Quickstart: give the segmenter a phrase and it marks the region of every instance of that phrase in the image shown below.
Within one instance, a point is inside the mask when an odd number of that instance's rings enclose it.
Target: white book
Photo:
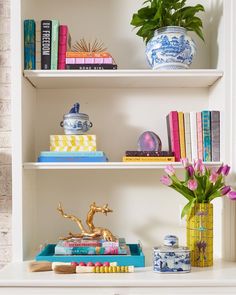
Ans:
[[[190,114],[189,112],[185,112],[184,115],[184,119],[185,135],[185,142],[186,152],[186,156],[190,162],[191,160],[192,162],[192,154],[191,141],[191,137],[190,120]]]
[[[197,123],[196,112],[190,112],[190,124],[191,142],[192,160],[192,161],[198,159],[198,155],[197,140]]]

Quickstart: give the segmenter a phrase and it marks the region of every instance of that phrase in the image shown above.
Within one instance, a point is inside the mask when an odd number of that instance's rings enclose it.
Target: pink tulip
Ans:
[[[217,173],[217,174],[221,174],[222,173],[223,165],[222,165],[218,168]]]
[[[222,169],[221,173],[225,176],[227,176],[228,175],[230,170],[230,166],[226,165],[225,164],[222,168]]]
[[[188,158],[181,158],[181,162],[184,168],[187,168],[190,164]]]
[[[173,182],[172,181],[168,176],[162,176],[160,180],[162,184],[163,184],[167,186],[171,186]]]
[[[220,189],[222,196],[227,195],[229,192],[230,194],[231,189],[230,186],[224,186],[221,190]]]
[[[192,165],[191,165],[186,168],[188,172],[190,178],[193,177],[194,173],[194,169]]]
[[[193,191],[197,189],[198,185],[197,181],[195,179],[191,179],[189,180],[187,185],[189,189]]]
[[[215,171],[212,171],[212,172],[209,178],[210,182],[214,184],[214,182],[215,184],[219,176]]]
[[[235,191],[231,191],[228,193],[228,197],[232,200],[236,200],[236,192]]]
[[[165,171],[169,176],[173,176],[175,174],[175,170],[173,166],[172,165],[168,165],[167,167],[166,165]]]
[[[194,162],[194,170],[200,172],[201,166],[203,165],[203,161],[200,159],[196,160]]]

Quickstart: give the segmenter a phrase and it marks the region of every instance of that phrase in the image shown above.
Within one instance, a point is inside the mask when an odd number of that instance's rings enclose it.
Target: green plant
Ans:
[[[185,6],[187,0],[148,0],[143,3],[143,5],[148,4],[148,5],[138,10],[138,12],[134,13],[130,24],[137,28],[140,27],[140,28],[136,34],[141,37],[147,43],[154,35],[155,30],[167,26],[180,26],[186,28],[187,31],[193,31],[204,41],[202,29],[203,25],[201,19],[195,15],[201,11],[205,11],[204,7],[200,3],[195,6]]]

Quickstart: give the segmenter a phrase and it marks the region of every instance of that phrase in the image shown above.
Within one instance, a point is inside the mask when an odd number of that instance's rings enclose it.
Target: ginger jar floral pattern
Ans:
[[[196,46],[192,39],[188,36],[185,28],[173,26],[169,26],[156,30],[153,38],[147,43],[146,50],[146,54],[149,65],[154,69],[160,69],[164,70],[175,69],[187,69],[192,62],[194,56],[196,51]]]

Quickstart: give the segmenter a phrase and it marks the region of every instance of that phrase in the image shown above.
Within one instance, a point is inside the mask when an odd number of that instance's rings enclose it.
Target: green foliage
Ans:
[[[204,41],[202,29],[203,25],[201,19],[195,15],[201,11],[205,11],[203,6],[199,4],[195,6],[185,6],[187,0],[148,0],[143,3],[143,5],[148,5],[140,9],[139,9],[137,13],[134,13],[132,18],[131,23],[135,28],[139,28],[137,35],[143,38],[143,40],[147,43],[154,35],[155,30],[163,27],[170,26],[180,26],[186,28],[187,31],[193,31]]]

